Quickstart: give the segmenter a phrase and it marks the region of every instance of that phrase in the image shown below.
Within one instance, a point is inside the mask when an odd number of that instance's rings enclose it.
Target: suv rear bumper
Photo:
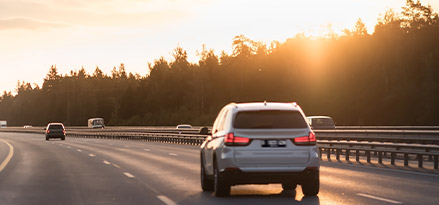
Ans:
[[[61,133],[49,133],[51,134],[46,134],[46,137],[49,138],[65,138],[65,134]]]
[[[230,185],[251,184],[258,184],[281,183],[293,183],[302,184],[306,180],[307,180],[309,175],[314,174],[319,172],[318,167],[308,167],[304,170],[299,172],[244,172],[237,168],[230,169],[226,169],[222,172],[223,176],[227,179],[227,181]]]

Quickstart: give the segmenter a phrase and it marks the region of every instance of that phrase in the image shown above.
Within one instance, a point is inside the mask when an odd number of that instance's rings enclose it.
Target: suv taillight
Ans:
[[[51,132],[47,129],[46,132],[47,134]]]
[[[308,136],[299,137],[292,139],[292,141],[295,145],[304,146],[309,146],[316,145],[316,137],[314,133],[310,131]]]
[[[227,133],[225,137],[225,145],[230,146],[246,146],[250,144],[251,140],[251,139],[244,137],[242,137],[234,136],[234,133]]]

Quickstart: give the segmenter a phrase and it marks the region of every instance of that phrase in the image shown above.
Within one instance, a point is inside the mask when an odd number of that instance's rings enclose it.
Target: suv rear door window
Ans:
[[[234,128],[243,129],[282,129],[303,128],[307,128],[307,124],[300,112],[296,111],[284,110],[260,110],[258,111],[242,111],[237,113],[233,124]]]

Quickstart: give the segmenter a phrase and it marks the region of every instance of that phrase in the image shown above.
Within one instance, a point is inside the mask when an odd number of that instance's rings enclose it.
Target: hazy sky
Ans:
[[[201,50],[203,44],[212,49],[218,54],[223,50],[230,54],[232,47],[232,40],[234,36],[242,34],[254,40],[268,42],[275,40],[282,42],[298,33],[304,32],[309,35],[319,35],[327,33],[330,25],[336,33],[345,28],[352,29],[358,17],[363,19],[371,34],[379,16],[391,7],[399,12],[401,7],[405,5],[405,0],[265,0],[96,0],[0,0],[0,91],[14,91],[18,80],[41,84],[51,65],[56,65],[60,73],[65,74],[73,70],[79,70],[82,66],[91,74],[97,66],[108,75],[114,66],[118,67],[123,62],[127,71],[144,75],[148,72],[147,64],[162,56],[171,60],[171,53],[178,45],[187,50],[191,62],[197,62],[196,50]],[[439,9],[439,0],[421,0],[424,5],[430,4],[437,13]]]

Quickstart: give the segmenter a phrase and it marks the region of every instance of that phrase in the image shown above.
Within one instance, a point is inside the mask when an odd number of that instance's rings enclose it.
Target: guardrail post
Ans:
[[[404,153],[404,166],[408,166],[408,153]]]
[[[358,148],[356,151],[356,160],[358,163],[360,155]]]
[[[435,155],[434,158],[434,169],[438,169],[438,155]]]
[[[340,149],[336,148],[336,160],[339,160],[340,158]]]
[[[371,155],[370,157],[370,152],[368,149],[366,152],[367,162],[370,163],[371,159],[370,161]]]
[[[378,163],[382,164],[382,152],[380,151],[378,151]]]
[[[419,168],[423,167],[423,155],[422,154],[418,154],[418,166]]]
[[[330,149],[326,149],[327,153],[327,159],[330,160]]]
[[[428,160],[431,161],[432,161],[432,157],[434,157],[432,155],[428,155]],[[426,152],[430,152],[430,149],[428,148],[426,148]]]
[[[391,153],[391,165],[395,165],[395,163],[396,153],[392,152]]]
[[[322,154],[323,148],[319,147],[319,155],[321,161],[322,159]]]
[[[345,158],[346,161],[349,161],[350,151],[349,149],[346,149],[346,153]]]

